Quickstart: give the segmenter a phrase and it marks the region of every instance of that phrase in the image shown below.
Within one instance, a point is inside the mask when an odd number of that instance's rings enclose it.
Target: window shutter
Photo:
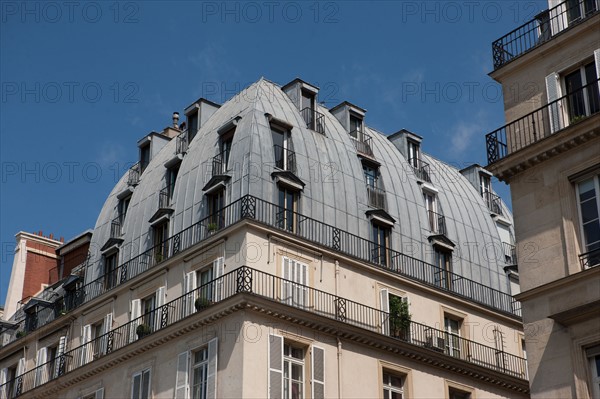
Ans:
[[[324,390],[324,349],[319,347],[313,346],[312,351],[312,399],[325,399]]]
[[[214,338],[208,342],[208,360],[207,383],[207,399],[217,399],[217,371],[218,363],[217,365],[218,349],[218,338]]]
[[[166,290],[165,286],[162,286],[157,289],[156,295],[155,306],[156,310],[157,309],[155,313],[156,314],[155,321],[155,331],[159,330],[161,328],[162,314],[163,310],[161,309],[165,302],[165,298]]]
[[[546,81],[547,99],[548,105],[559,98],[559,75],[556,73],[551,73],[550,75],[546,76],[545,81]],[[561,106],[561,102],[556,102],[549,107],[550,131],[552,134],[560,129],[560,124],[562,108]]]
[[[600,79],[600,49],[598,49],[594,51],[594,59],[596,71],[596,75],[597,79]]]
[[[186,352],[180,353],[178,357],[176,377],[175,392],[175,399],[183,399],[187,398],[188,387],[189,353],[187,350]]]
[[[66,350],[66,341],[67,337],[62,335],[59,339],[59,343],[57,349],[57,350],[54,367],[54,373],[53,378],[57,378],[60,374],[60,366],[61,358],[64,354]]]
[[[135,299],[131,301],[131,321],[138,319],[141,315],[141,299]],[[137,320],[137,321],[130,324],[130,342],[136,341],[136,330],[137,326],[141,323],[141,320]]]
[[[101,354],[103,355],[107,353],[108,345],[108,335],[105,334],[109,333],[112,329],[112,323],[113,317],[112,313],[108,313],[105,317],[104,319],[103,328],[103,336],[101,344]]]
[[[196,273],[197,272],[193,271],[184,275],[184,286],[185,294],[188,294],[193,291],[196,287]],[[185,296],[185,304],[184,306],[185,316],[192,314],[194,311],[194,301],[195,295],[190,294]]]
[[[25,372],[25,360],[24,358],[20,358],[18,362],[16,373],[16,377],[18,377],[24,374]]]
[[[1,398],[5,398],[7,397],[6,386],[4,385],[7,381],[8,369],[4,368],[0,370],[0,396]]]
[[[278,335],[270,334],[269,339],[269,399],[278,399],[283,397],[283,337]]]
[[[39,386],[45,382],[45,376],[47,369],[44,367],[39,367],[47,362],[47,348],[42,346],[37,352],[36,361],[36,365],[35,386]]]
[[[104,388],[99,388],[95,393],[95,399],[104,399]]]
[[[283,271],[282,292],[282,298],[284,303],[291,304],[291,298],[290,267],[291,267],[290,262],[291,262],[289,258],[283,256],[282,260],[283,262],[282,267]]]
[[[141,373],[137,373],[133,375],[132,392],[132,399],[140,399],[141,397],[141,383],[142,375]]]
[[[86,364],[90,358],[90,354],[92,350],[92,345],[88,345],[91,339],[91,325],[83,325],[82,338],[81,359],[81,365]]]
[[[381,309],[382,313],[381,316],[382,334],[389,335],[390,331],[389,326],[389,293],[388,289],[381,289],[380,293]]]
[[[222,291],[223,283],[222,279],[218,279],[223,275],[224,269],[224,257],[218,257],[213,263],[213,274],[216,281],[215,288],[215,302],[222,300],[222,295],[223,295]]]

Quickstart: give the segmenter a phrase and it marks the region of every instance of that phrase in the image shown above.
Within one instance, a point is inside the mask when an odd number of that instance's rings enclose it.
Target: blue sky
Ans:
[[[320,100],[332,107],[345,99],[367,109],[367,124],[389,135],[404,127],[424,137],[423,150],[459,168],[475,163],[486,164],[484,135],[504,124],[501,87],[486,75],[492,70],[491,42],[529,20],[548,6],[545,1],[403,1],[352,1],[252,2],[220,1],[42,2],[0,1],[0,159],[1,171],[0,218],[1,264],[0,275],[0,304],[5,301],[17,231],[52,233],[69,239],[92,227],[106,197],[122,173],[138,158],[136,140],[152,130],[159,131],[170,123],[170,116],[202,96],[220,103],[262,76],[283,85],[297,76],[321,87]],[[506,185],[496,182],[495,187],[508,202],[510,196]]]

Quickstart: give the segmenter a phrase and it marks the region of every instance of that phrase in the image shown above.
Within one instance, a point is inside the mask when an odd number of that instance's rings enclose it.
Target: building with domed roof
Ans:
[[[366,110],[346,101],[329,110],[318,103],[318,87],[297,78],[283,87],[262,78],[221,105],[200,98],[184,110],[186,129],[179,125],[179,114],[175,112],[173,125],[138,140],[140,159],[116,184],[100,212],[89,243],[90,252],[80,272],[66,275],[46,290],[42,300],[31,299],[11,318],[2,322],[3,345],[0,349],[0,397],[50,397],[73,398],[130,397],[138,398],[295,397],[386,397],[509,398],[529,396],[519,303],[513,299],[518,282],[511,213],[491,188],[491,174],[477,164],[460,171],[422,151],[424,138],[404,129],[388,136],[367,126]]]

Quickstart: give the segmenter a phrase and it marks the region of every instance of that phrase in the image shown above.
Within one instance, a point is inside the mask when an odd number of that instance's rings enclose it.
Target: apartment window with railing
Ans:
[[[593,266],[600,265],[600,190],[599,175],[594,175],[578,182],[576,186],[579,209],[580,224],[582,239],[582,253],[579,257],[583,268],[588,268]]]
[[[194,310],[199,311],[220,300],[221,298],[221,281],[214,281],[223,275],[224,263],[224,257],[219,257],[210,264],[199,269],[188,273],[184,277],[184,285],[185,293],[189,293],[197,289],[192,297],[186,298],[184,307],[186,314],[191,314]]]
[[[444,317],[444,329],[446,333],[445,341],[446,349],[446,353],[451,356],[460,357],[461,352],[460,339],[462,322],[463,324],[463,320],[453,315],[445,314]]]
[[[217,230],[223,227],[225,222],[224,217],[222,210],[225,205],[225,189],[221,189],[206,195],[207,204],[208,220],[208,225],[207,227],[210,232]]]
[[[408,139],[407,138],[408,155],[409,161],[411,165],[412,166],[417,169],[421,167],[420,162],[421,158],[420,149],[420,144],[415,141]]]
[[[600,110],[600,94],[598,90],[596,67],[594,60],[581,66],[569,73],[565,74],[563,79],[565,93],[567,97],[567,110],[569,123],[571,124],[597,112]]]
[[[140,165],[141,171],[143,174],[143,172],[149,164],[151,153],[150,155],[151,146],[149,142],[140,147]]]
[[[118,219],[120,223],[120,232],[122,233],[125,220],[127,214],[128,208],[130,204],[132,196],[130,195],[126,197],[119,200],[118,209]]]
[[[291,232],[294,232],[296,227],[296,216],[298,200],[298,192],[282,185],[278,190],[278,207],[276,217],[276,223],[278,227]]]
[[[372,238],[373,242],[371,250],[371,258],[372,262],[383,265],[387,265],[389,262],[389,255],[390,228],[375,222],[372,222]]]
[[[283,301],[287,304],[298,307],[305,307],[307,304],[308,295],[307,291],[308,277],[308,265],[291,258],[283,257],[282,260],[282,271],[283,279],[281,288]]]
[[[452,252],[444,248],[434,246],[434,264],[438,267],[434,272],[434,281],[437,286],[448,289],[451,289],[452,285],[451,275],[452,269]]]
[[[156,262],[160,262],[168,256],[168,241],[166,241],[169,236],[169,224],[168,220],[163,222],[152,227],[153,236],[154,254]]]
[[[583,18],[590,14],[594,13],[598,9],[597,7],[596,0],[566,0],[567,15],[569,24],[578,21]]]
[[[389,371],[385,370],[383,372],[383,399],[402,399],[404,392],[404,383],[405,377]]]
[[[177,164],[167,169],[166,178],[167,186],[167,190],[169,202],[172,200],[173,194],[175,189],[175,185],[178,175],[181,163],[177,163]]]
[[[188,115],[187,116],[187,125],[188,139],[188,143],[190,143],[193,139],[197,133],[198,129],[198,112],[194,112]]]
[[[424,189],[423,194],[424,202],[430,229],[433,234],[446,234],[445,227],[445,219],[438,210],[437,195],[433,192]]]
[[[293,151],[289,131],[284,130],[273,124],[271,126],[271,131],[273,143],[275,166],[276,168],[287,171],[296,172],[295,167],[295,152]]]
[[[116,286],[117,282],[118,272],[117,274],[118,262],[118,250],[109,254],[103,255],[104,271],[104,289],[110,289]]]

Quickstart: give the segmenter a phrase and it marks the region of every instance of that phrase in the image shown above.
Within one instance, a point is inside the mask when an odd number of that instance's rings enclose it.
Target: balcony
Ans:
[[[254,297],[263,299],[321,317],[327,321],[328,325],[343,329],[330,323],[335,322],[359,328],[367,332],[383,335],[396,339],[398,343],[426,349],[433,357],[433,352],[496,372],[525,380],[525,359],[495,348],[480,344],[423,324],[411,321],[408,329],[400,334],[390,328],[390,314],[377,309],[266,273],[244,266],[206,283],[196,289],[169,302],[84,344],[59,355],[58,359],[53,359],[32,369],[0,386],[1,393],[7,385],[20,387],[17,395],[30,391],[47,383],[149,336],[197,313],[201,314],[216,303],[244,294],[249,296],[249,302]],[[51,368],[54,372],[48,373]]]
[[[188,147],[188,131],[184,129],[176,138],[176,155],[182,155],[186,153],[187,153]]]
[[[371,146],[371,136],[359,130],[355,130],[349,133],[349,134],[357,152],[359,154],[364,156],[373,157],[373,152]]]
[[[428,210],[428,216],[431,232],[437,235],[446,235],[447,233],[445,219],[444,215],[435,212],[431,210]]]
[[[296,156],[295,152],[278,145],[274,145],[275,163],[275,167],[285,171],[296,173]]]
[[[589,84],[544,106],[486,135],[486,143],[488,163],[491,164],[500,160],[543,139],[559,133],[564,129],[599,113],[600,109],[600,95],[598,91],[598,80]]]
[[[368,183],[367,185],[368,205],[372,207],[377,209],[381,209],[386,210],[386,195],[384,190]]]
[[[591,251],[579,255],[579,259],[582,269],[588,269],[594,267],[600,266],[600,247]]]
[[[515,245],[509,244],[511,243],[502,242],[502,248],[505,260],[506,265],[517,265],[517,258],[516,249]]]
[[[120,238],[122,234],[122,228],[121,224],[120,217],[117,217],[112,220],[110,228],[110,238]]]
[[[598,10],[594,1],[584,0],[574,0],[572,1],[566,1],[553,8],[546,10],[540,13],[532,19],[499,39],[493,42],[492,47],[494,65],[494,69],[496,70],[522,55],[543,44],[549,41],[557,35],[584,21],[597,14]]]
[[[502,202],[500,197],[492,192],[487,191],[482,194],[485,203],[490,212],[494,213],[494,214],[502,216],[503,215]]]
[[[224,151],[212,158],[212,177],[225,175],[227,171],[227,164],[229,157],[229,151]]]
[[[135,186],[139,184],[141,172],[141,167],[139,162],[135,164],[129,169],[128,176],[128,185],[131,186]]]
[[[303,118],[306,123],[306,127],[321,134],[325,134],[325,116],[321,113],[309,107],[307,107],[301,110],[301,114]]]
[[[431,183],[431,176],[430,165],[419,158],[412,157],[408,160],[410,165],[412,166],[418,179],[427,182]]]
[[[166,186],[160,190],[158,198],[158,208],[161,209],[165,209],[170,207],[171,199],[171,195],[172,195],[170,186]]]

